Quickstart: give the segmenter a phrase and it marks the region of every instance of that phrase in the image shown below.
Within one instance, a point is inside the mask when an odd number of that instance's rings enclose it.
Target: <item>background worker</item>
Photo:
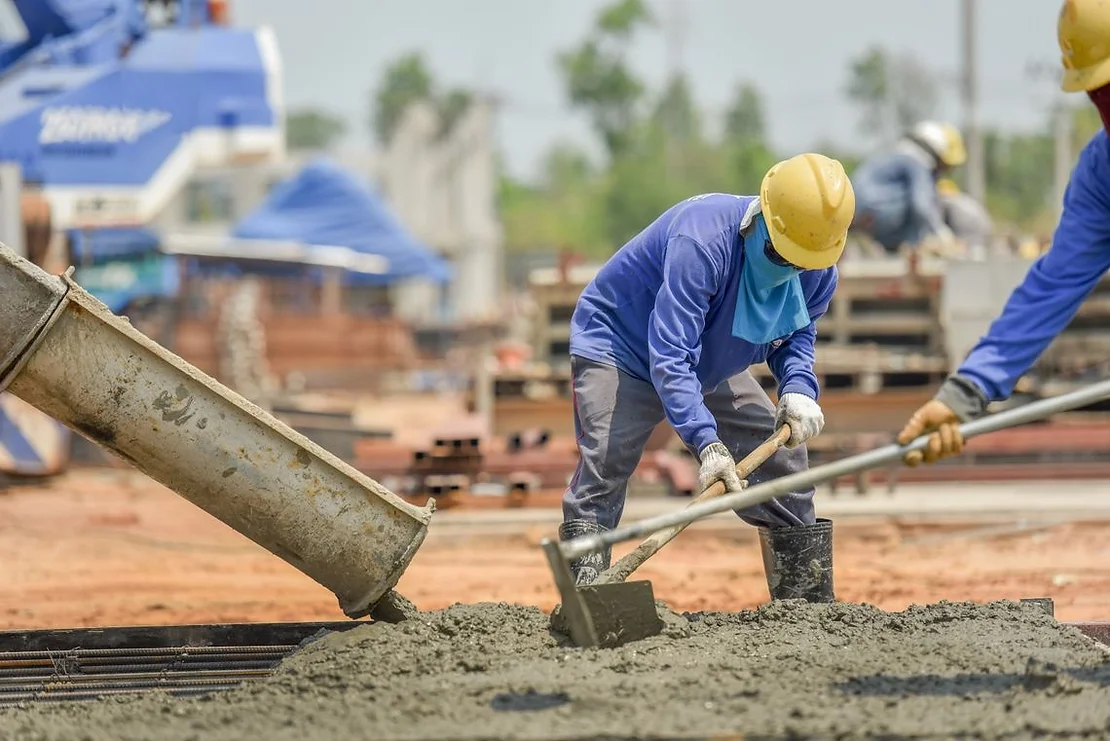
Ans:
[[[944,255],[952,253],[956,245],[956,236],[946,223],[937,187],[938,181],[967,160],[962,135],[953,125],[926,120],[914,126],[891,150],[879,153],[864,161],[851,176],[857,200],[857,209],[852,228],[871,236],[888,254],[896,254],[904,245],[913,250],[925,247]]]
[[[986,257],[991,253],[994,230],[993,221],[987,209],[978,201],[968,194],[961,191],[956,183],[951,178],[943,178],[937,181],[937,191],[943,220],[953,234],[956,240],[966,251],[968,258],[981,259]]]
[[[906,455],[907,465],[930,462],[961,452],[963,445],[958,423],[983,415],[989,402],[1008,399],[1018,379],[1034,364],[1050,343],[1068,325],[1083,302],[1110,267],[1110,156],[1110,22],[1110,4],[1102,0],[1069,0],[1062,5],[1058,23],[1058,38],[1065,70],[1062,83],[1064,92],[1085,91],[1099,112],[1104,126],[1083,149],[1066,190],[1062,215],[1049,250],[1033,264],[1021,285],[1012,293],[1001,314],[958,369],[942,385],[935,397],[916,411],[898,437],[903,445],[924,433],[932,432],[927,450]]]
[[[675,205],[617,252],[583,291],[572,318],[570,344],[579,464],[564,499],[564,521],[558,534],[564,539],[611,530],[621,519],[629,479],[655,426],[665,417],[700,463],[699,487],[721,480],[731,492],[741,488],[734,462],[769,437],[782,421],[791,424],[790,442],[750,477],[753,484],[807,468],[806,440],[818,434],[824,425],[814,368],[815,321],[825,313],[838,281],[835,264],[842,253],[854,209],[853,188],[840,163],[817,154],[804,154],[776,164],[766,175],[758,197],[715,194],[697,196]],[[815,516],[812,487],[737,514],[760,529],[771,598],[832,599],[832,524]],[[611,564],[609,551],[586,555],[570,565],[579,584],[588,583]],[[766,360],[780,385],[777,409],[747,368]]]

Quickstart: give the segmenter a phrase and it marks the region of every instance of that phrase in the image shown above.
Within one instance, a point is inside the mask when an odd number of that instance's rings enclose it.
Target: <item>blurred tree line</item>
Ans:
[[[677,201],[701,192],[757,193],[763,174],[777,160],[768,143],[762,96],[755,86],[744,81],[736,86],[719,135],[710,137],[686,76],[674,74],[659,91],[650,91],[626,60],[635,37],[657,23],[643,0],[617,0],[601,11],[591,32],[580,44],[559,54],[557,60],[571,104],[587,116],[605,148],[604,164],[592,162],[584,153],[563,143],[548,152],[538,182],[523,182],[507,177],[502,181],[501,203],[509,249],[571,249],[599,258],[609,254]]]
[[[660,90],[651,90],[629,65],[628,53],[636,38],[658,24],[645,0],[614,0],[599,13],[588,36],[575,46],[559,53],[556,60],[570,105],[587,116],[605,152],[601,162],[569,143],[557,143],[545,154],[539,176],[529,182],[503,174],[499,196],[509,251],[575,250],[596,259],[604,258],[673,204],[694,194],[708,192],[756,193],[765,171],[784,154],[770,148],[762,93],[752,82],[738,82],[716,136],[709,133],[687,77],[675,73]],[[843,94],[858,109],[860,144],[849,151],[818,142],[813,149],[841,160],[850,174],[862,158],[893,141],[913,122],[936,115],[939,98],[938,76],[913,57],[874,46],[850,61]],[[1046,233],[1054,227],[1052,117],[1047,115],[1043,130],[1024,133],[990,130],[983,132],[989,208],[999,226]],[[446,133],[473,100],[469,90],[440,88],[419,52],[401,56],[385,70],[377,87],[370,94],[370,129],[378,141],[386,144],[406,107],[419,99],[434,103]],[[342,122],[317,110],[291,111],[286,127],[290,147],[325,148],[345,133]],[[1091,105],[1072,108],[1073,152],[1077,153],[1101,124]]]

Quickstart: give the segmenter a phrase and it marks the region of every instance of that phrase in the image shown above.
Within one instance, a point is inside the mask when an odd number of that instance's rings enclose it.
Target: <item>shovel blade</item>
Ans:
[[[657,635],[662,632],[664,625],[657,612],[651,581],[638,581],[634,582],[583,586],[576,588],[585,611],[590,615],[599,646],[609,648]]]
[[[659,634],[663,628],[663,623],[656,610],[653,589],[650,581],[623,582],[589,585],[578,587],[557,542],[544,538],[541,545],[552,571],[562,601],[551,616],[553,629],[570,636],[575,645],[582,647],[613,647]]]

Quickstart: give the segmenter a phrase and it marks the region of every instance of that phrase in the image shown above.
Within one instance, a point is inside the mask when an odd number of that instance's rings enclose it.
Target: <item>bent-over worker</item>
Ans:
[[[582,292],[571,321],[574,417],[580,460],[564,499],[561,540],[614,529],[623,513],[627,485],[652,431],[665,417],[700,463],[699,485],[702,489],[719,480],[732,492],[742,487],[734,465],[787,421],[792,433],[790,441],[749,478],[753,484],[803,470],[808,466],[805,441],[821,432],[824,422],[814,370],[815,322],[825,313],[838,281],[835,264],[842,253],[854,209],[854,191],[840,163],[817,154],[803,154],[774,165],[763,179],[759,196],[699,195],[673,206],[617,252]],[[759,528],[771,597],[832,601],[832,523],[815,517],[812,487],[737,514]],[[610,552],[588,554],[570,565],[579,584],[587,584],[610,565]],[[765,360],[776,378],[780,400],[776,408],[747,368]]]
[[[1023,282],[1011,295],[1001,313],[955,373],[944,382],[935,397],[915,412],[897,439],[905,445],[923,433],[933,432],[926,450],[906,455],[907,465],[933,461],[962,452],[963,442],[959,424],[983,415],[989,402],[1008,399],[1017,381],[1028,371],[1056,336],[1066,328],[1083,302],[1110,268],[1110,143],[1107,133],[1110,122],[1110,4],[1102,0],[1067,0],[1062,7],[1058,23],[1058,38],[1065,70],[1061,88],[1066,92],[1085,91],[1098,110],[1104,126],[1083,149],[1066,190],[1062,214],[1049,250],[1032,265]]]

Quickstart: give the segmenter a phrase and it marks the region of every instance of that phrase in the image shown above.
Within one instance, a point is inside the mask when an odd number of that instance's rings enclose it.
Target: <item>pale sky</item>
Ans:
[[[446,84],[478,87],[502,94],[508,101],[499,118],[499,140],[509,166],[517,174],[529,174],[550,143],[562,139],[590,144],[594,139],[584,118],[569,112],[553,56],[583,38],[603,0],[230,0],[235,25],[269,24],[276,32],[284,60],[287,103],[291,106],[315,105],[350,119],[353,131],[348,144],[368,146],[368,93],[389,61],[412,48],[423,51],[435,75]],[[851,145],[857,128],[854,113],[843,94],[848,59],[875,42],[913,53],[950,80],[940,113],[960,116],[956,74],[960,65],[959,26],[961,0],[679,0],[687,18],[683,59],[700,103],[713,112],[722,110],[738,80],[753,79],[764,92],[773,143],[785,153],[804,150],[824,138]],[[1051,80],[1030,78],[1029,63],[1058,64],[1055,29],[1059,0],[979,0],[979,55],[983,121],[1012,129],[1028,129],[1039,124],[1055,94]],[[657,86],[667,72],[666,43],[657,30],[636,43],[632,59],[637,71]],[[672,0],[651,0],[658,14],[665,17]]]

